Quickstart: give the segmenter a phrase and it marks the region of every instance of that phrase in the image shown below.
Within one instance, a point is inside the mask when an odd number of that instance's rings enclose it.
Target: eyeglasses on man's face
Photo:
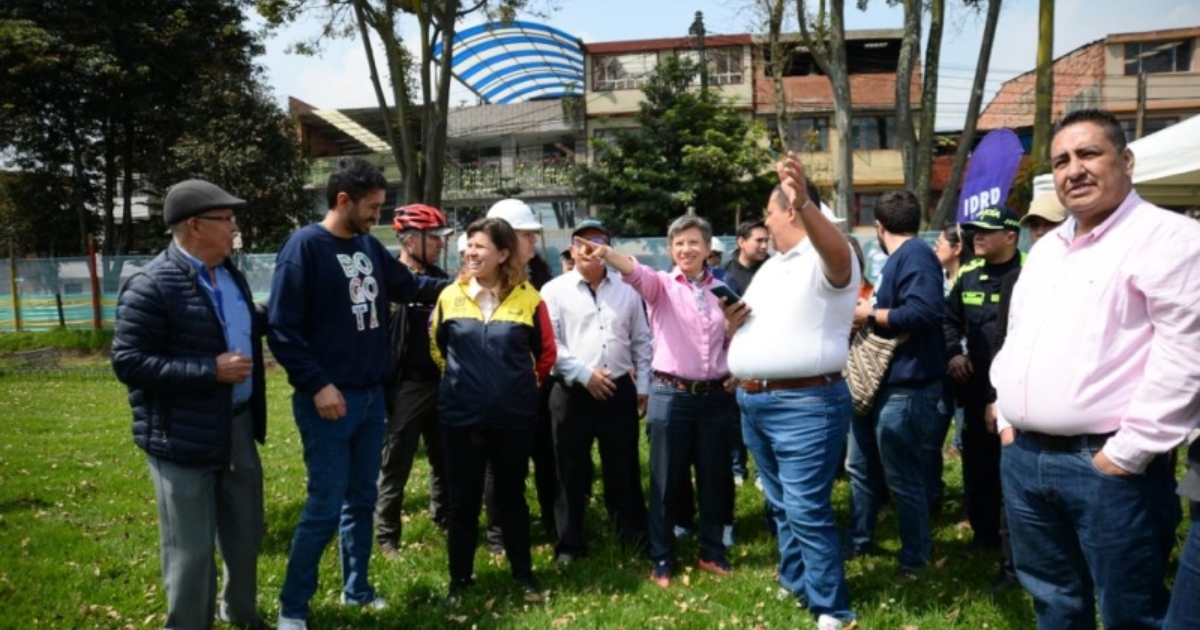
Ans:
[[[233,215],[217,216],[219,215],[199,215],[192,218],[200,220],[215,222],[222,222],[231,225],[236,225],[236,217]]]

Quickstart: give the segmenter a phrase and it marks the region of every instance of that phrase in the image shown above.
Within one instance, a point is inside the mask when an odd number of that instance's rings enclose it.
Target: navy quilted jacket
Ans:
[[[111,361],[118,378],[128,386],[135,443],[150,455],[187,466],[214,467],[227,466],[230,456],[232,409],[232,386],[216,382],[216,356],[227,351],[223,329],[212,302],[199,282],[196,270],[172,242],[167,249],[127,280],[119,293]],[[250,403],[255,425],[255,437],[261,443],[265,438],[266,412],[262,341],[266,325],[265,311],[252,313],[253,393]],[[224,265],[241,289],[247,304],[254,304],[244,276],[227,260]]]

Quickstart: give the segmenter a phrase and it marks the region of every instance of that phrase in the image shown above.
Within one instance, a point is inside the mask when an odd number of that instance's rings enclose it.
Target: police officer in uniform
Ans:
[[[949,376],[958,386],[961,393],[965,420],[962,438],[964,487],[970,488],[970,496],[966,497],[968,518],[974,534],[973,547],[996,549],[1001,547],[1001,521],[1002,501],[999,471],[1000,445],[992,418],[989,424],[987,410],[996,397],[988,376],[1004,277],[1020,268],[1024,258],[1017,249],[1021,218],[1004,205],[983,209],[975,220],[962,224],[974,229],[973,245],[977,257],[959,269],[955,284],[947,299],[944,324]]]

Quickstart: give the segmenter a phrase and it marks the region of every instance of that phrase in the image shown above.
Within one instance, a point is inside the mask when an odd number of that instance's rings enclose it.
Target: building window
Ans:
[[[875,222],[875,218],[874,211],[881,194],[873,193],[856,193],[853,195],[854,205],[854,211],[851,223],[855,226],[872,226]]]
[[[708,63],[708,77],[709,85],[728,85],[741,84],[743,80],[743,49],[739,46],[730,47],[710,48],[705,50]],[[677,52],[678,56],[697,62],[698,60],[698,52],[694,50],[682,50]],[[693,84],[697,85],[700,83],[699,72]]]
[[[795,150],[815,152],[824,152],[829,150],[829,119],[823,117],[813,118],[794,118],[789,120],[788,131],[789,150]],[[767,121],[767,126],[771,136],[778,142],[777,125],[776,121],[773,117]]]
[[[894,116],[873,116],[869,117],[855,117],[851,119],[852,148],[856,150],[868,150],[891,149],[897,148],[895,121]]]
[[[1179,122],[1179,118],[1148,118],[1144,120],[1143,129],[1143,137],[1147,136],[1167,128]],[[1120,125],[1125,134],[1126,140],[1129,142],[1135,141],[1136,119],[1128,119],[1126,120],[1120,120]]]
[[[593,91],[601,91],[631,89],[639,89],[645,85],[650,74],[655,68],[657,64],[657,57],[655,53],[645,53],[622,54],[612,55],[598,55],[593,58]]]
[[[1193,46],[1193,40],[1126,43],[1124,51],[1125,57],[1124,75],[1135,76],[1143,72],[1149,74],[1175,72],[1189,72]]]

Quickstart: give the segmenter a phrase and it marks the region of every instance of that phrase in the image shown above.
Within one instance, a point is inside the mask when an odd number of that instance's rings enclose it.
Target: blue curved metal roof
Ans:
[[[562,31],[546,25],[518,20],[507,24],[487,23],[464,29],[456,34],[452,54],[451,71],[456,78],[489,103],[505,104],[545,98],[553,98],[582,93],[584,86],[584,53],[579,39]],[[433,50],[434,58],[441,58],[442,48],[440,42]]]

